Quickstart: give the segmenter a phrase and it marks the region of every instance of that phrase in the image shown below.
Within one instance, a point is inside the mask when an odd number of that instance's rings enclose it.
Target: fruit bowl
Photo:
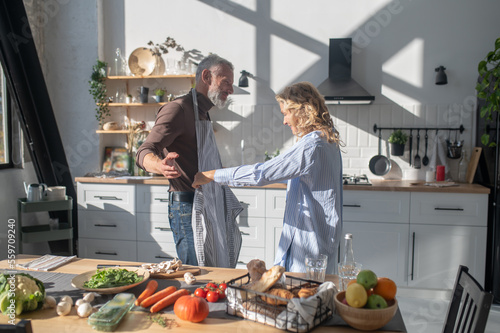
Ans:
[[[336,294],[334,298],[336,309],[336,311],[345,322],[352,327],[361,330],[376,330],[386,325],[394,316],[398,308],[398,304],[396,299],[387,302],[388,307],[383,309],[354,308],[341,302],[345,297],[345,290]]]

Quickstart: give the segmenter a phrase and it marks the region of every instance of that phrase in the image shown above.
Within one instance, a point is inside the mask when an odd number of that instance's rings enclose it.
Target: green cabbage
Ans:
[[[43,283],[39,280],[26,273],[14,273],[12,274],[0,274],[0,311],[6,315],[16,313],[14,314],[19,315],[25,311],[31,311],[39,309],[43,306],[43,302],[45,298],[45,289]]]

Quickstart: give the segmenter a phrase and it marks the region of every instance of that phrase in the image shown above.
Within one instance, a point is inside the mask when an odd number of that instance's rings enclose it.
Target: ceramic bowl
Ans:
[[[346,323],[352,327],[361,330],[376,330],[386,325],[394,316],[398,308],[398,304],[396,299],[388,302],[388,307],[384,309],[377,309],[355,308],[342,303],[342,301],[345,297],[345,290],[336,294],[334,298],[337,312]]]

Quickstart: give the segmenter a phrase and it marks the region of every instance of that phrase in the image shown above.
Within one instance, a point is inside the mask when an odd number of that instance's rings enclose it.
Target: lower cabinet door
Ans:
[[[138,261],[148,263],[158,263],[163,261],[170,260],[177,257],[176,247],[174,243],[159,242],[148,242],[141,241],[137,242],[138,254]]]
[[[269,268],[273,266],[274,262],[277,252],[280,238],[283,227],[283,218],[266,218],[266,239],[265,243],[266,245],[265,250],[266,248],[265,257],[266,267]]]
[[[362,264],[362,269],[369,269],[376,273],[379,277],[387,277],[395,281],[398,286],[407,286],[407,270],[408,244],[409,224],[366,222],[343,222],[343,233],[351,233],[353,236],[353,250],[355,261]],[[340,258],[342,259],[344,250],[344,237],[342,237],[341,250]]]
[[[90,239],[80,238],[78,242],[79,246],[79,257],[85,258],[118,260],[129,261],[137,261],[137,245],[136,241],[109,240],[99,239]]]
[[[263,248],[247,247],[242,247],[239,255],[236,268],[240,268],[245,269],[248,267],[246,266],[251,260],[256,259],[265,260],[265,249]],[[266,261],[266,268],[268,268],[272,267],[272,263],[267,263]]]
[[[161,242],[174,243],[173,233],[170,227],[170,224],[168,218],[168,214],[150,213],[137,213],[137,241],[156,242]]]
[[[242,247],[265,247],[265,218],[261,217],[240,216],[235,219],[242,237]],[[263,260],[265,258],[260,258]]]
[[[112,212],[102,211],[80,210],[78,213],[78,224],[80,237],[85,238],[107,239],[124,240],[136,240],[136,216],[128,212]]]
[[[442,225],[412,225],[410,231],[410,244],[411,250],[409,260],[409,286],[425,288],[453,289],[459,265],[464,265],[469,268],[469,272],[483,287],[485,281],[486,235],[487,227],[446,226]]]

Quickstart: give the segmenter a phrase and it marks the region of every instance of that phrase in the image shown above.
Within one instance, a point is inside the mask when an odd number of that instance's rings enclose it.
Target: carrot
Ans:
[[[179,290],[178,290],[172,294],[162,299],[156,303],[150,308],[150,312],[153,313],[157,312],[166,307],[175,303],[176,300],[185,295],[189,295],[191,293],[187,290],[185,289],[181,289]]]
[[[141,307],[147,307],[159,301],[165,297],[175,292],[178,289],[174,286],[170,286],[150,296],[143,300],[140,304]]]
[[[152,295],[156,290],[158,286],[158,282],[155,280],[150,280],[147,285],[145,289],[136,300],[135,303],[136,306],[139,306],[143,300]]]

